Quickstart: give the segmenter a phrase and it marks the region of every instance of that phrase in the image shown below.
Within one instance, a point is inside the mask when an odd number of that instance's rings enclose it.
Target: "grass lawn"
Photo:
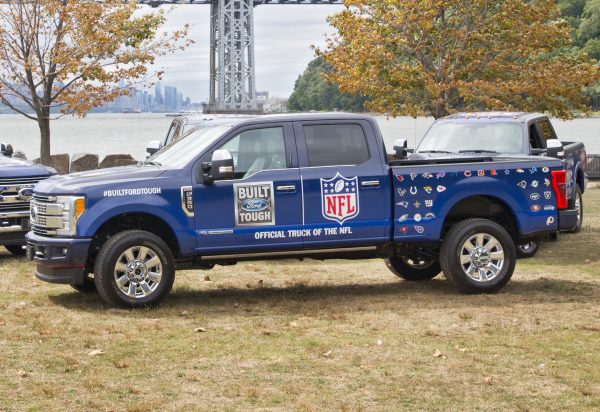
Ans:
[[[33,265],[2,252],[0,256],[0,410],[16,411],[113,410],[205,410],[209,409],[350,410],[585,410],[600,409],[600,189],[585,193],[585,227],[579,235],[562,234],[558,243],[546,243],[534,259],[519,261],[513,280],[497,295],[462,296],[454,292],[442,276],[428,283],[408,283],[394,277],[382,261],[249,263],[202,272],[179,272],[170,298],[159,310],[108,310],[97,295],[83,295],[66,286],[45,284],[32,276]]]

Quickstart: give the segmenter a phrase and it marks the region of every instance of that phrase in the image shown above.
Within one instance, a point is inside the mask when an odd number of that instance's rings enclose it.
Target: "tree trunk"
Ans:
[[[38,118],[38,124],[40,131],[40,161],[42,165],[49,166],[53,166],[52,160],[50,154],[50,121],[49,117],[42,116]]]

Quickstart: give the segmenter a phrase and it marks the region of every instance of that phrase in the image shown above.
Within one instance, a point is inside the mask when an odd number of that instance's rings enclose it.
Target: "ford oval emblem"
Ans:
[[[19,197],[24,200],[29,200],[32,198],[33,194],[33,189],[31,188],[23,188],[18,191],[18,193]]]
[[[242,202],[241,206],[242,210],[246,211],[247,212],[254,212],[261,211],[267,209],[269,205],[267,201],[263,199],[247,199]]]

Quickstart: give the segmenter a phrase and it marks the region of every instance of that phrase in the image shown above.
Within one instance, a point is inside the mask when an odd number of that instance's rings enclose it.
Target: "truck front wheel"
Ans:
[[[508,283],[514,271],[516,260],[516,252],[513,240],[506,230],[498,224],[486,219],[475,218],[462,221],[451,228],[443,241],[440,252],[440,263],[446,278],[458,291],[465,293],[489,293],[498,291]]]
[[[441,272],[441,268],[439,262],[435,260],[426,260],[408,257],[406,256],[393,256],[384,260],[389,270],[397,276],[408,281],[415,281],[428,280],[432,279]]]
[[[150,232],[138,230],[128,230],[119,233],[107,240],[98,253],[94,267],[94,282],[101,297],[111,306],[132,307],[151,306],[157,304],[167,296],[173,285],[175,272],[172,252],[162,239]]]

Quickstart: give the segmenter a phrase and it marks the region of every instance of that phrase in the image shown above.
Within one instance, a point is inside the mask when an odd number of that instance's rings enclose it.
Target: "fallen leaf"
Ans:
[[[205,281],[211,281],[211,280],[210,276],[206,275],[204,278]]]
[[[432,356],[436,358],[439,358],[446,359],[446,355],[442,354],[439,350],[436,349],[436,350]]]
[[[540,363],[538,366],[539,369],[543,369],[547,366],[543,363]]]
[[[484,377],[484,383],[488,384],[492,384],[495,380],[496,382],[496,377],[495,375],[492,375]]]
[[[104,351],[99,349],[96,349],[89,352],[88,351],[88,356],[99,356],[104,354]]]
[[[381,346],[382,344],[383,343],[381,339],[378,339],[376,343],[378,346]]]
[[[194,331],[195,332],[206,332],[206,329],[203,327],[197,327],[199,328],[195,328]]]
[[[26,371],[22,370],[18,369],[20,370],[17,370],[16,374],[18,375],[16,376],[23,377],[27,377],[28,375],[28,373]]]
[[[456,344],[455,349],[458,351],[463,352],[463,353],[468,351],[468,348],[465,347],[461,348],[457,345]]]
[[[187,311],[182,311],[180,314],[180,316],[185,317],[189,316],[191,314]]]
[[[262,334],[266,336],[268,336],[272,335],[272,332],[270,330],[266,329],[262,331]]]
[[[332,353],[332,350],[330,350],[324,353],[323,354],[324,357],[330,357]]]
[[[264,283],[262,279],[261,278],[258,282],[259,287],[262,287]]]
[[[298,326],[297,322],[292,321],[292,322],[289,323],[289,326],[292,327],[298,327]]]

